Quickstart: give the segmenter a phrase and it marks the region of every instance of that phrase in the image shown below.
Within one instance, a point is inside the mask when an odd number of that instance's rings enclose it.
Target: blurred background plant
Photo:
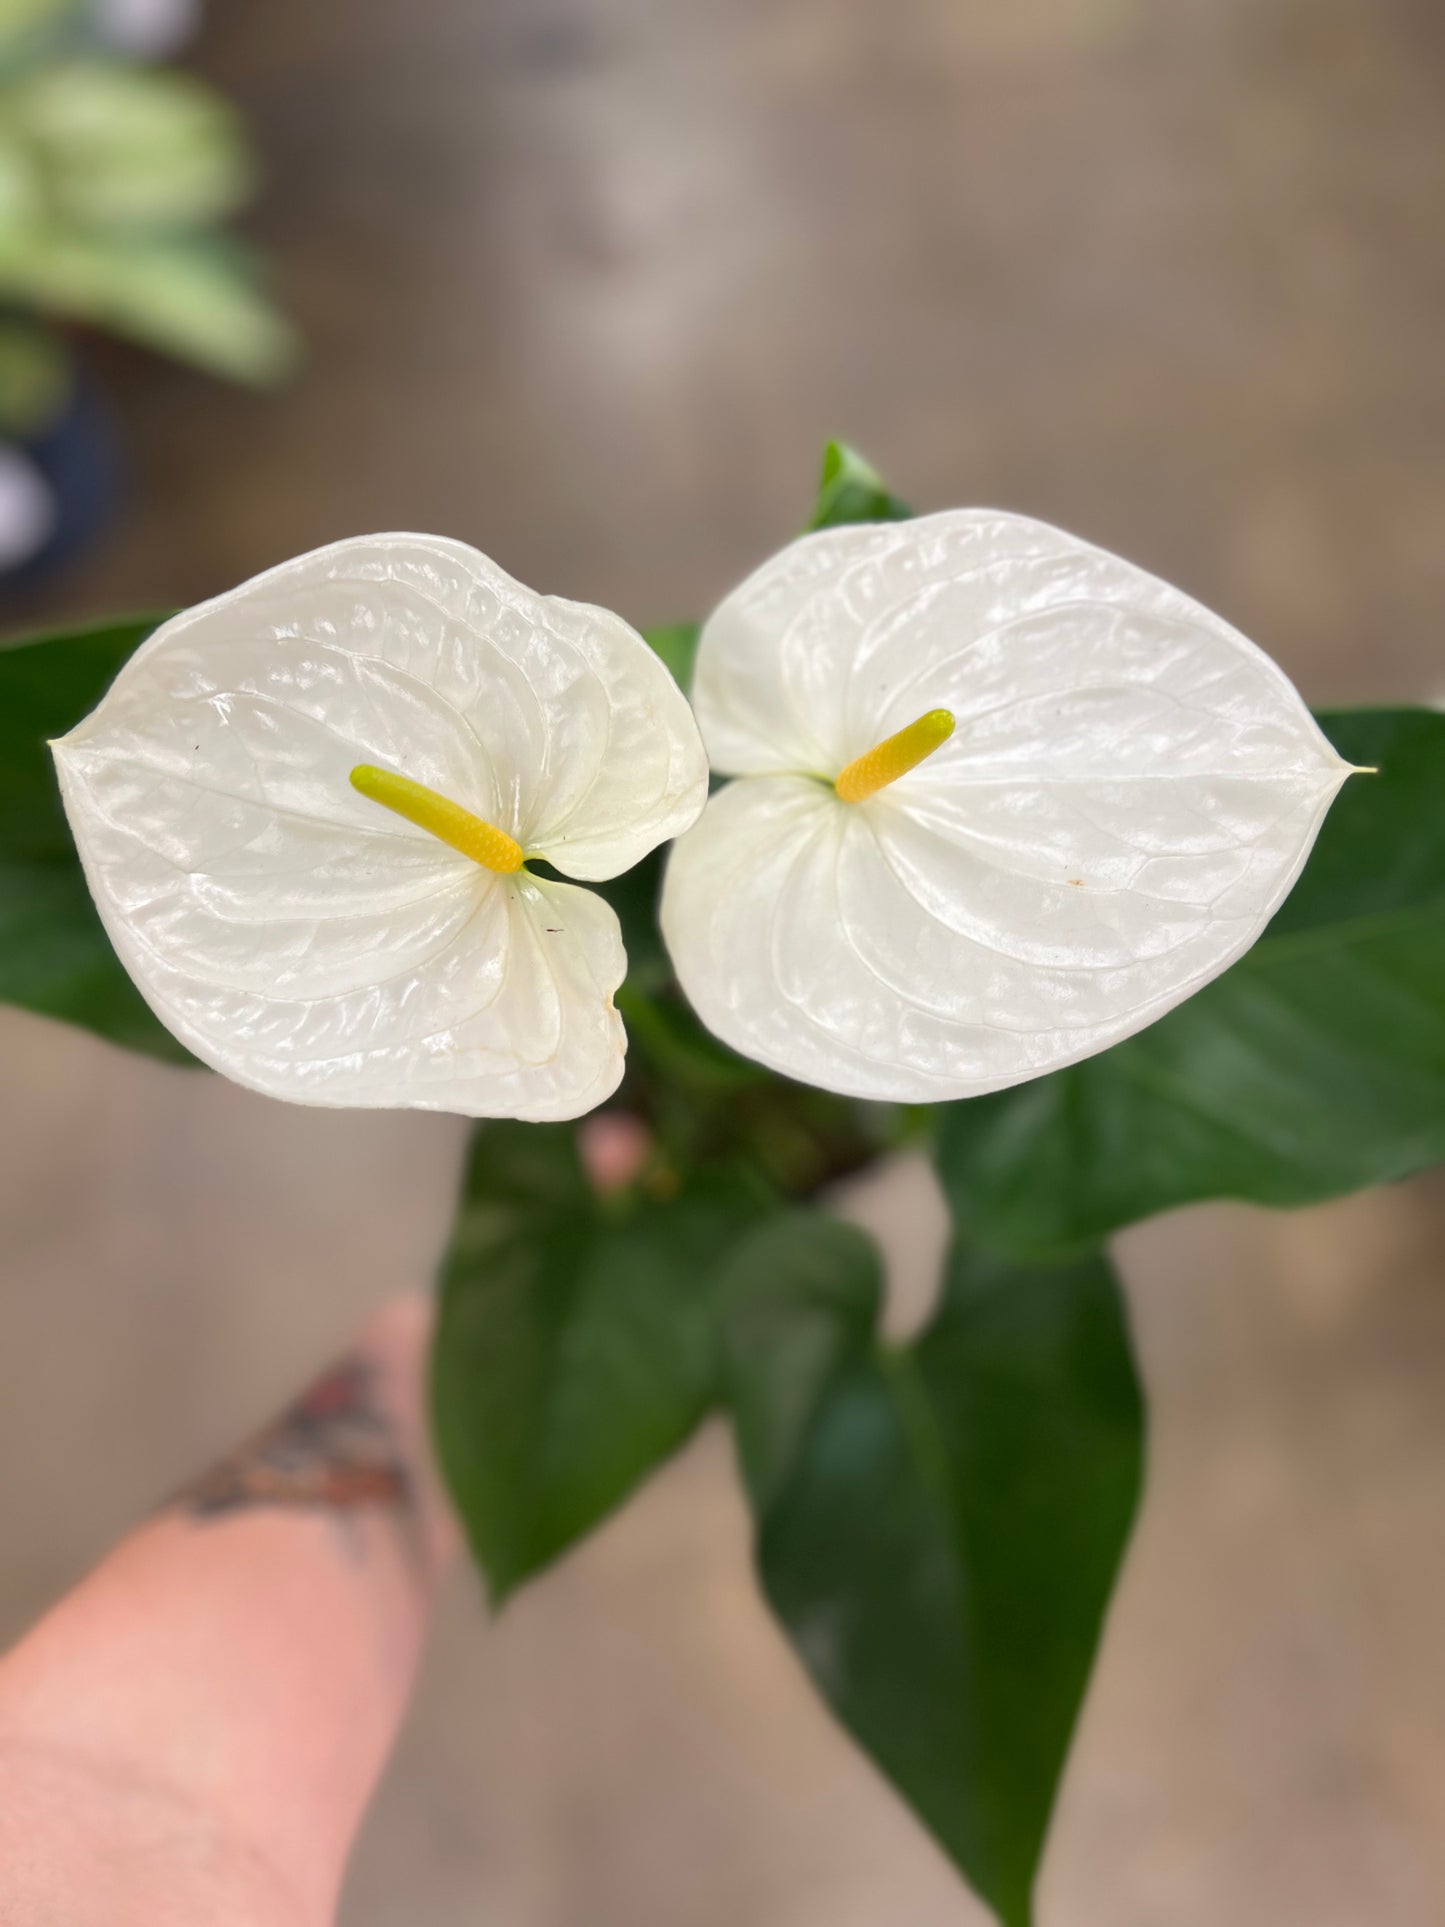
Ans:
[[[112,437],[77,354],[85,329],[105,330],[229,380],[262,386],[280,381],[296,359],[296,337],[267,292],[260,259],[220,226],[249,199],[256,177],[241,117],[207,84],[152,61],[178,46],[194,19],[186,0],[0,0],[0,576],[31,568],[75,548],[101,523],[116,491],[117,463]]]

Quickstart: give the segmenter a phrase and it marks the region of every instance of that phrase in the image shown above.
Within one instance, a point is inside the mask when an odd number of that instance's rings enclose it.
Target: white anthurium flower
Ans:
[[[156,1013],[199,1058],[242,1084],[281,1098],[332,1106],[411,1106],[483,1116],[553,1119],[580,1115],[606,1097],[621,1078],[626,1038],[612,999],[627,967],[616,914],[597,893],[530,873],[533,855],[578,880],[611,878],[695,820],[707,792],[706,758],[686,700],[646,642],[612,613],[528,591],[468,545],[430,536],[392,534],[342,541],[287,563],[162,625],[128,662],[95,712],[54,747],[64,801],[93,895],[119,954]]]
[[[1086,1057],[1151,1023],[1241,956],[1288,892],[1348,767],[1331,749],[1281,670],[1220,618],[1144,571],[1054,528],[1011,513],[960,509],[909,522],[828,529],[795,541],[724,600],[702,631],[692,700],[715,771],[732,778],[669,855],[661,922],[680,982],[706,1025],[737,1050],[788,1075],[843,1094],[898,1101],[948,1100],[1001,1089]]]

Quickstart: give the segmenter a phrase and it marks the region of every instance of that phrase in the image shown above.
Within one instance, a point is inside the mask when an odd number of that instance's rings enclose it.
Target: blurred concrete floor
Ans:
[[[1445,381],[1445,15],[1428,0],[280,0],[215,11],[197,57],[253,114],[274,182],[255,222],[314,346],[311,370],[281,401],[237,396],[135,356],[106,357],[135,456],[134,505],[106,550],[23,615],[188,601],[321,540],[370,527],[425,527],[476,539],[525,579],[657,620],[700,609],[797,524],[823,436],[849,434],[922,506],[987,499],[1056,519],[1180,580],[1265,643],[1314,699],[1421,698],[1445,691]],[[1198,1209],[1131,1233],[1121,1247],[1154,1414],[1150,1492],[1068,1779],[1043,1883],[1046,1927],[1435,1927],[1445,1916],[1445,1185],[1433,1179],[1294,1216]],[[726,1441],[708,1432],[619,1519],[488,1627],[469,1581],[454,1587],[414,1720],[357,1858],[344,1927],[736,1927],[962,1927],[981,1918],[922,1834],[815,1706],[754,1594]],[[185,1469],[265,1413],[385,1290],[427,1274],[443,1234],[460,1141],[448,1120],[310,1114],[126,1059],[76,1034],[0,1012],[0,1639],[11,1634]],[[939,1212],[925,1173],[905,1168],[856,1205],[888,1234],[901,1299],[915,1317],[929,1290]]]

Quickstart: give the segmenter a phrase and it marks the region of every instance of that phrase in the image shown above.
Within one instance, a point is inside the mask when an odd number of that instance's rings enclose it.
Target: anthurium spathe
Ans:
[[[784,1073],[844,1094],[904,1101],[949,1100],[1002,1088],[1088,1056],[1148,1024],[1228,966],[1253,942],[1292,885],[1348,766],[1332,750],[1280,669],[1217,615],[1131,564],[1036,520],[988,510],[957,510],[908,522],[831,529],[801,538],[768,562],[718,607],[700,636],[692,698],[714,770],[732,778],[670,855],[661,919],[678,978],[705,1023],[732,1047]]]
[[[482,1116],[552,1119],[581,1115],[620,1081],[626,1040],[611,998],[626,970],[618,918],[597,893],[530,872],[533,856],[581,881],[611,878],[694,820],[706,795],[707,763],[686,699],[643,639],[608,611],[530,592],[468,545],[430,536],[392,534],[347,540],[293,560],[162,625],[134,654],[94,713],[54,746],[64,802],[94,898],[118,952],[156,1013],[199,1058],[239,1082],[278,1097],[325,1105],[425,1107]]]

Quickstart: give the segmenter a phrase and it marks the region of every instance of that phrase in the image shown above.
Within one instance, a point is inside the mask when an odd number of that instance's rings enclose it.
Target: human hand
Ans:
[[[428,1459],[422,1388],[431,1306],[419,1295],[393,1299],[367,1326],[349,1352],[285,1413],[130,1535],[0,1663],[0,1924],[12,1927],[324,1927],[334,1919],[347,1853],[404,1713],[438,1581],[453,1549],[453,1533]]]

